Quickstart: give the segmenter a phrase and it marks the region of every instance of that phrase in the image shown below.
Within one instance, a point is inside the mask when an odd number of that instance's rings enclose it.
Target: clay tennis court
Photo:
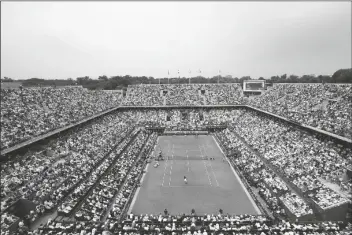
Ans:
[[[258,209],[228,162],[223,160],[223,155],[213,137],[209,135],[202,135],[200,136],[160,136],[154,150],[154,154],[158,154],[160,148],[164,156],[167,156],[167,160],[161,161],[159,166],[155,168],[152,163],[148,165],[146,173],[142,179],[141,187],[137,190],[129,210],[130,213],[139,214],[157,214],[162,213],[166,208],[170,214],[178,214],[183,213],[190,214],[193,208],[197,214],[212,213],[217,214],[220,208],[226,213],[235,214],[260,214]],[[205,156],[216,158],[213,160],[204,160]],[[184,183],[184,176],[187,176],[188,184]]]

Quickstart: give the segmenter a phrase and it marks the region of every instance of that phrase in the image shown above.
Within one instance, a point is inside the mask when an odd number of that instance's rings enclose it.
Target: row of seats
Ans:
[[[217,105],[236,104],[240,104],[242,99],[242,92],[239,84],[173,84],[171,85],[137,85],[128,87],[126,98],[123,100],[122,104],[126,106],[149,106],[172,105]]]
[[[87,221],[98,221],[103,220],[105,216],[110,216],[115,215],[114,218],[121,215],[123,211],[123,207],[127,201],[128,193],[131,193],[133,188],[138,181],[137,178],[141,175],[144,164],[144,158],[156,140],[157,136],[155,132],[148,138],[147,133],[142,132],[134,141],[121,155],[116,163],[112,167],[110,171],[100,180],[98,187],[95,188],[93,192],[86,200],[82,201],[82,207],[75,213],[75,217],[79,222],[80,220]],[[104,196],[104,192],[109,192],[106,194]],[[139,154],[141,158],[137,158]],[[141,147],[145,144],[144,148]],[[111,212],[109,210],[111,206]]]
[[[47,154],[38,154],[38,151],[28,152],[26,158],[19,158],[16,162],[11,161],[1,164],[1,207],[2,211],[10,206],[19,198],[27,199],[34,202],[37,206],[36,210],[31,214],[31,220],[33,220],[45,212],[54,208],[59,204],[64,197],[71,193],[82,181],[87,176],[98,167],[106,155],[116,143],[121,142],[133,128],[135,124],[123,113],[106,116],[95,122],[72,132],[49,144],[48,148],[50,149],[52,157],[46,168],[43,168],[41,172],[31,177],[30,173],[42,160],[46,158]],[[27,167],[15,167],[19,164]],[[16,182],[12,181],[13,177],[17,178]],[[28,178],[21,178],[23,176]]]
[[[346,173],[346,168],[352,160],[352,153],[351,149],[337,145],[328,140],[320,139],[313,135],[292,127],[285,123],[276,121],[272,119],[265,117],[255,112],[246,112],[230,127],[247,142],[251,146],[255,149],[276,168],[279,173],[286,178],[303,193],[304,193],[323,209],[345,203],[347,199],[322,183],[322,179],[330,181],[339,180],[340,187],[344,182],[343,177]]]
[[[352,140],[352,123],[351,119],[352,105],[352,84],[274,84],[273,88],[267,91],[262,95],[248,100],[247,104],[252,106],[284,117],[295,121],[346,137]]]
[[[1,149],[7,148],[55,129],[66,126],[98,113],[117,106],[121,100],[119,93],[100,91],[92,91],[82,88],[73,88],[67,87],[63,88],[13,89],[1,89]]]
[[[236,150],[240,151],[241,154],[237,155],[234,159],[234,164],[241,170],[247,181],[259,190],[259,194],[265,201],[275,216],[287,216],[283,207],[279,204],[284,203],[297,218],[308,215],[312,215],[313,211],[305,201],[299,196],[290,190],[286,183],[270,169],[266,168],[262,160],[253,153],[239,140],[237,136],[227,129],[217,134],[217,137],[221,140],[227,151]]]
[[[91,91],[81,88],[59,88],[19,89],[1,89],[1,122],[2,126],[1,137],[1,148],[5,149],[53,130],[76,122],[85,118],[119,105],[120,103],[125,106],[149,106],[172,105],[223,105],[246,104],[287,118],[295,121],[340,135],[352,139],[352,134],[350,113],[352,112],[352,86],[348,84],[276,84],[261,95],[254,98],[244,98],[240,84],[197,84],[147,85],[140,85],[128,86],[127,95],[123,100],[119,93],[100,91]]]
[[[31,234],[100,234],[104,235],[117,234],[168,234],[173,235],[179,234],[186,235],[231,234],[256,234],[260,235],[275,234],[348,234],[349,227],[344,223],[329,222],[313,223],[295,223],[284,221],[273,223],[272,221],[264,219],[260,216],[244,215],[240,216],[216,215],[216,220],[207,222],[203,222],[209,217],[214,216],[206,215],[201,217],[185,215],[179,216],[183,222],[178,222],[178,216],[167,216],[166,219],[163,215],[155,216],[151,215],[147,216],[143,216],[121,222],[109,223],[80,222],[72,223],[62,223],[54,221],[50,222],[44,227]],[[159,222],[145,220],[146,217],[156,217]],[[230,219],[224,220],[225,216]]]

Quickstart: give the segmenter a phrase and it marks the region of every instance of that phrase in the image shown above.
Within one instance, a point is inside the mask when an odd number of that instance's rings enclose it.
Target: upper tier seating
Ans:
[[[352,140],[352,120],[351,116],[352,110],[352,84],[274,84],[273,88],[265,92],[264,94],[253,99],[249,99],[247,103],[249,105],[295,121],[346,137]]]
[[[126,106],[149,106],[172,105],[216,105],[237,104],[241,103],[242,94],[241,89],[239,84],[175,84],[167,85],[164,84],[160,85],[136,85],[128,87],[127,96],[122,104]]]
[[[63,88],[49,88],[27,89],[1,89],[1,149],[5,149],[39,135],[44,134],[55,129],[66,126],[93,115],[119,105],[121,97],[117,94],[103,91],[90,91],[83,88],[69,87]]]

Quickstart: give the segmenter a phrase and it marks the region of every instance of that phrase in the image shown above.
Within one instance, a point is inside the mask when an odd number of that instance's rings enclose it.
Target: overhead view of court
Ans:
[[[202,135],[198,136],[162,136],[158,138],[158,142],[154,149],[155,155],[161,150],[166,157],[156,168],[150,163],[142,180],[142,184],[132,203],[130,210],[133,214],[138,214],[159,213],[167,209],[169,213],[177,214],[190,213],[193,208],[197,214],[212,213],[217,214],[220,208],[226,213],[235,214],[258,214],[259,211],[248,194],[228,162],[223,156],[213,137],[209,135]],[[187,180],[187,185],[184,181],[185,176]]]
[[[0,198],[1,235],[313,235],[352,235],[352,132],[351,1],[268,2],[236,1],[78,1],[73,3],[44,1],[25,2],[4,0],[1,4],[1,85]]]

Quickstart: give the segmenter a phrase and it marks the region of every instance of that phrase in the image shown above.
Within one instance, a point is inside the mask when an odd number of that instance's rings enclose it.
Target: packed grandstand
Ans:
[[[103,91],[91,91],[81,87],[1,89],[1,234],[203,234],[349,234],[352,230],[351,220],[352,106],[352,84],[275,84],[255,96],[245,95],[240,84],[221,84],[171,84],[151,85],[145,84],[128,86],[126,94]],[[143,182],[152,180],[144,176],[149,172],[160,170],[164,177],[168,164],[172,152],[172,160],[177,154],[200,159],[200,163],[207,169],[205,158],[215,158],[214,162],[225,163],[235,172],[258,213],[239,213],[226,208],[205,212],[182,201],[188,210],[178,214],[167,208],[154,212],[134,213],[133,206],[140,188],[147,187]],[[222,158],[208,156],[205,143],[199,149],[175,152],[175,144],[167,141],[168,151],[159,150],[161,136],[188,135],[195,136],[194,141],[201,142],[197,135],[211,136],[223,154]],[[169,190],[187,190],[187,186],[181,184]],[[165,158],[156,164],[158,154]],[[232,197],[225,200],[236,201],[240,198]],[[215,200],[223,200],[220,196]]]

